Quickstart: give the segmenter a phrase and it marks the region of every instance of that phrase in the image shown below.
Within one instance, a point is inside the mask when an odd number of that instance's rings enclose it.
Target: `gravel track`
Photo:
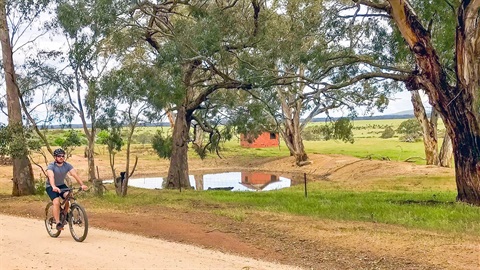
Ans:
[[[76,242],[71,236],[67,225],[59,238],[52,238],[47,234],[43,221],[39,220],[4,215],[0,215],[0,236],[1,240],[0,259],[0,269],[236,269],[265,270],[300,269],[290,266],[280,265],[232,255],[188,245],[170,242],[112,231],[90,228],[87,239],[81,243]]]

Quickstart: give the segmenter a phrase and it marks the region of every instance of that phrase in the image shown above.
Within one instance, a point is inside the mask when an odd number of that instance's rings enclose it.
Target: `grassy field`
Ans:
[[[101,209],[122,209],[122,211],[151,205],[160,204],[189,211],[199,200],[206,204],[221,205],[218,209],[210,206],[210,210],[219,215],[225,215],[241,222],[246,216],[246,212],[253,210],[286,213],[296,215],[303,215],[323,219],[370,222],[398,225],[413,228],[432,230],[450,233],[463,233],[480,236],[480,208],[455,202],[456,190],[442,188],[452,182],[451,178],[432,175],[415,178],[381,179],[362,188],[344,186],[331,182],[317,182],[310,184],[308,197],[304,196],[303,186],[295,186],[287,189],[271,192],[201,192],[195,191],[149,190],[130,188],[127,198],[117,197],[113,192],[107,193],[103,198],[85,197],[95,207]],[[368,157],[398,161],[415,158],[417,163],[423,164],[423,146],[422,142],[412,143],[401,142],[398,138],[380,139],[378,133],[386,125],[398,126],[402,120],[380,120],[376,121],[355,121],[355,127],[365,127],[356,129],[355,143],[351,144],[337,141],[305,141],[305,146],[308,153],[349,155],[362,158]],[[238,138],[223,144],[222,156],[233,157],[238,156],[256,158],[289,156],[288,150],[282,142],[280,147],[256,149],[240,147]],[[158,159],[148,144],[134,144],[133,153],[151,153],[141,157],[148,159]],[[141,128],[137,133],[155,133],[154,128]],[[99,154],[106,155],[105,148],[98,146]],[[120,160],[124,155],[123,151],[116,156]],[[191,152],[189,157],[196,158],[195,154]]]
[[[409,159],[418,164],[425,164],[424,160],[425,156],[422,142],[416,142],[412,143],[402,142],[397,138],[384,139],[378,138],[357,138],[353,144],[340,141],[331,140],[327,141],[304,141],[304,143],[307,154],[337,154],[353,156],[361,158],[369,158],[382,160],[403,161]],[[259,157],[289,156],[288,149],[281,140],[280,147],[266,148],[246,148],[240,147],[238,139],[224,143],[221,154],[227,156],[233,156],[238,154]]]
[[[307,153],[320,154],[337,154],[348,155],[363,158],[368,158],[384,160],[402,161],[409,160],[418,164],[424,164],[424,150],[422,142],[416,142],[412,143],[402,142],[397,133],[393,138],[385,139],[379,138],[387,126],[389,126],[395,129],[406,119],[383,119],[381,120],[357,120],[352,122],[355,142],[353,144],[335,140],[323,141],[304,141],[304,143]],[[240,147],[240,142],[239,137],[235,137],[230,141],[225,142],[222,146],[222,150],[221,154],[227,157],[240,154],[248,156],[259,157],[289,156],[289,152],[281,139],[280,143],[280,147],[274,148],[253,149]],[[170,128],[162,127],[138,127],[135,132],[133,137],[135,145],[133,146],[135,152],[149,151],[155,158],[155,153],[151,150],[150,141],[153,136],[160,129],[163,133],[167,133]],[[52,130],[48,132],[49,141],[53,142],[64,134],[68,130]],[[97,152],[106,153],[105,147],[101,145],[97,145]],[[443,124],[439,123],[439,133],[442,134],[444,130]],[[84,149],[80,146],[75,152],[81,153]],[[192,150],[190,157],[195,158],[196,154]],[[314,123],[310,125],[321,125],[325,123]],[[441,135],[438,144],[441,145]],[[122,152],[118,153],[121,157]],[[82,130],[78,130],[80,134]]]
[[[123,211],[133,211],[140,206],[141,208],[159,204],[183,211],[195,211],[195,205],[208,205],[208,211],[231,218],[237,221],[244,221],[252,211],[263,211],[308,216],[320,219],[328,219],[342,221],[357,221],[399,225],[408,228],[422,229],[448,233],[463,234],[480,236],[480,208],[459,203],[455,203],[455,193],[435,190],[423,191],[358,191],[329,186],[327,183],[314,183],[309,185],[308,197],[304,196],[303,186],[297,186],[287,189],[270,192],[235,192],[221,191],[211,192],[185,191],[181,192],[169,190],[145,190],[132,188],[127,198],[120,198],[111,193],[101,198],[89,198],[90,202],[102,208],[106,207]]]

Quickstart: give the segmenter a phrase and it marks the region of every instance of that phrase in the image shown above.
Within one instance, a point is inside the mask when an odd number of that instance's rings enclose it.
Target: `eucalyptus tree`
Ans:
[[[20,94],[14,60],[14,46],[17,45],[17,49],[27,45],[32,40],[27,40],[20,44],[19,40],[26,31],[33,28],[32,25],[35,21],[48,5],[49,1],[12,1],[0,0],[0,38],[2,49],[2,58],[6,90],[7,94],[6,103],[8,114],[8,123],[12,136],[12,141],[15,145],[14,149],[11,153],[13,161],[13,187],[12,194],[17,196],[34,194],[34,182],[33,173],[30,161],[28,157],[29,150],[25,139],[24,126],[22,119],[22,115],[20,101]],[[6,21],[9,17],[10,24]]]
[[[369,54],[373,49],[371,44],[374,38],[382,39],[365,32],[369,28],[371,33],[378,26],[373,22],[362,28],[353,25],[347,20],[339,16],[338,4],[332,1],[294,0],[292,1],[274,1],[271,7],[271,15],[266,23],[266,37],[257,46],[264,57],[258,61],[250,60],[251,64],[256,69],[248,71],[254,73],[260,71],[274,78],[281,73],[282,80],[273,82],[275,93],[269,97],[276,97],[279,108],[271,107],[270,112],[281,126],[280,131],[291,154],[295,158],[297,166],[308,163],[308,157],[305,151],[301,135],[303,129],[314,117],[322,113],[328,114],[332,109],[342,109],[352,117],[357,114],[357,109],[361,107],[367,112],[377,106],[381,111],[388,103],[388,97],[399,89],[397,84],[374,79],[380,76],[396,81],[408,78],[408,70],[387,65],[392,60],[387,58],[381,59],[375,55]]]
[[[260,3],[256,1],[197,1],[152,3],[144,0],[137,8],[134,16],[140,17],[138,21],[145,23],[145,39],[156,51],[156,66],[163,71],[160,76],[164,76],[164,87],[158,90],[163,99],[168,100],[176,114],[172,136],[173,144],[168,175],[168,186],[179,187],[189,187],[187,151],[190,140],[189,131],[193,121],[208,131],[208,119],[204,119],[201,114],[196,113],[217,91],[226,90],[248,89],[252,88],[251,83],[241,80],[237,70],[241,64],[239,55],[244,54],[253,47],[256,37],[260,30],[261,18]]]
[[[119,15],[117,11],[117,2],[97,0],[82,0],[78,1],[57,1],[52,23],[50,25],[50,30],[55,33],[55,39],[64,43],[57,47],[53,46],[46,48],[35,58],[31,58],[29,70],[30,74],[48,82],[47,87],[55,87],[55,91],[50,93],[47,105],[55,117],[57,122],[65,122],[70,123],[76,116],[82,123],[83,130],[87,139],[86,155],[88,160],[88,179],[93,182],[96,193],[100,194],[102,190],[96,178],[94,156],[94,150],[97,120],[99,107],[96,101],[98,94],[98,82],[105,72],[115,64],[109,51],[112,44],[109,39],[110,34],[118,30],[117,20]],[[39,88],[32,88],[34,92]]]
[[[390,17],[386,14],[377,12],[371,9],[367,9],[357,1],[340,1],[348,4],[345,6],[340,5],[341,17],[350,20],[352,25],[362,28],[372,21],[376,23],[376,27],[371,29],[367,28],[362,31],[368,31],[372,34],[383,37],[380,39],[377,38],[372,40],[374,45],[371,54],[378,55],[389,56],[393,61],[387,64],[400,66],[404,69],[409,70],[409,73],[416,73],[415,61],[402,39],[400,32],[396,29],[392,27],[389,21]],[[441,37],[432,39],[438,53],[449,73],[454,70],[454,63],[452,59],[455,37],[454,39],[455,16],[451,11],[451,4],[447,1],[429,1],[416,1],[417,12],[429,20],[428,25],[428,31],[432,32],[434,36]],[[437,111],[433,109],[429,117],[420,97],[420,93],[423,89],[411,90],[411,99],[415,116],[421,125],[423,132],[423,141],[426,159],[426,163],[430,165],[436,165],[450,167],[452,156],[451,141],[447,131],[445,135],[440,153],[438,149],[437,126],[439,115]],[[405,88],[408,88],[411,76],[408,76],[403,80]],[[448,76],[453,78],[452,73]]]
[[[440,60],[445,67],[450,83],[454,83],[455,73],[455,63],[454,59],[455,49],[455,37],[456,15],[452,10],[452,4],[448,1],[417,1],[415,4],[416,12],[428,21],[427,30],[432,34],[432,42],[435,47]],[[452,147],[452,143],[448,132],[445,132],[444,139],[440,151],[438,151],[437,134],[437,124],[438,118],[445,122],[442,116],[434,107],[428,117],[418,92],[424,90],[412,90],[411,93],[415,116],[422,126],[427,164],[433,164],[451,168],[453,154]],[[397,30],[394,32],[397,37],[397,41],[402,45],[398,47],[399,59],[406,59],[413,64],[415,60],[408,48],[402,40],[400,32]]]
[[[115,159],[116,154],[121,150],[124,143],[121,132],[122,123],[119,123],[115,117],[110,115],[110,112],[105,115],[102,115],[106,118],[100,118],[98,127],[102,130],[97,134],[97,144],[101,144],[106,145],[109,156],[109,163],[112,174],[112,179],[114,179],[115,190],[117,195],[122,195],[122,177],[119,177],[116,171],[115,164],[116,160]],[[112,111],[113,115],[116,112]],[[107,114],[110,117],[105,117]]]
[[[127,59],[130,61],[124,61],[122,68],[110,72],[101,80],[101,90],[97,102],[101,102],[102,106],[107,113],[103,114],[107,123],[120,123],[107,125],[112,127],[114,131],[117,126],[119,131],[125,126],[127,130],[126,147],[126,155],[125,176],[122,180],[122,184],[118,195],[126,196],[128,189],[128,181],[134,172],[138,161],[138,156],[135,157],[135,162],[132,169],[130,164],[131,156],[131,146],[135,130],[140,124],[152,121],[158,121],[161,106],[155,96],[162,87],[162,82],[155,68],[144,62],[139,59]],[[115,180],[117,176],[114,169],[112,168]],[[112,132],[115,136],[118,132]]]
[[[427,21],[431,18],[422,18],[417,11],[419,7],[402,0],[377,1],[357,0],[355,2],[369,7],[391,18],[391,22],[400,33],[409,48],[416,65],[416,72],[411,76],[407,86],[409,90],[424,89],[428,96],[430,104],[444,119],[447,131],[452,140],[455,166],[457,190],[457,200],[480,206],[480,128],[479,124],[480,116],[478,109],[478,95],[480,87],[480,0],[465,0],[449,3],[450,11],[456,15],[454,53],[447,61],[437,50],[433,40],[440,37],[435,37],[429,28]],[[448,68],[448,61],[453,62],[454,69],[452,73]]]

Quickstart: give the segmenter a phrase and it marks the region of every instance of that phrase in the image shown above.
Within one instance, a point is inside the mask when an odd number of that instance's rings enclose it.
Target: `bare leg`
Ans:
[[[65,216],[67,213],[68,213],[70,204],[68,200],[66,202],[65,200],[64,211]],[[64,198],[68,196],[69,192],[67,192],[64,194]]]
[[[53,215],[55,219],[57,224],[60,222],[60,198],[58,197],[52,201],[53,203]]]

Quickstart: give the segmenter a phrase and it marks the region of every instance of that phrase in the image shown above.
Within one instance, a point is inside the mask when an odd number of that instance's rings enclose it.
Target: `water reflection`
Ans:
[[[243,191],[264,191],[275,190],[290,187],[292,183],[290,179],[283,177],[279,177],[275,175],[264,173],[240,172],[228,172],[226,173],[222,173],[198,175],[189,175],[189,181],[191,186],[196,190],[220,190]],[[150,189],[163,189],[165,180],[163,177],[154,177],[150,178],[130,178],[128,185],[134,187]],[[112,179],[104,181],[104,183],[113,183]]]

